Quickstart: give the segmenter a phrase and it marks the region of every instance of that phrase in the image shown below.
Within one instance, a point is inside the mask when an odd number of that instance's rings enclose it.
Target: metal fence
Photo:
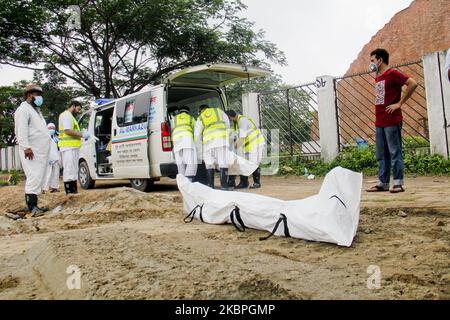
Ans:
[[[261,128],[268,132],[273,129],[279,129],[279,146],[281,155],[303,155],[310,156],[320,154],[320,141],[319,136],[318,113],[317,90],[315,83],[309,83],[304,85],[284,90],[265,93],[260,93],[259,98],[260,124]]]
[[[236,100],[228,101],[228,110],[233,110],[240,114],[244,113],[243,112],[242,101],[241,96],[239,100]]]
[[[346,147],[355,145],[357,140],[365,141],[369,144],[375,144],[375,88],[374,90],[375,83],[374,74],[368,72],[343,77],[335,79],[336,97],[340,146],[341,151]],[[399,65],[394,67],[403,73],[413,78],[417,81],[419,86],[411,97],[402,108],[403,118],[403,138],[406,147],[416,148],[425,148],[429,147],[428,119],[424,80],[423,67],[422,61],[418,61]]]

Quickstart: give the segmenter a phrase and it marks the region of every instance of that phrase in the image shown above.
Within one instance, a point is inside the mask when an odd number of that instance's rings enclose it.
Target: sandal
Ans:
[[[387,192],[390,190],[388,189],[387,189],[381,186],[376,185],[370,188],[371,189],[366,189],[366,192]]]
[[[398,193],[405,192],[405,190],[402,185],[395,185],[390,191],[390,193]]]

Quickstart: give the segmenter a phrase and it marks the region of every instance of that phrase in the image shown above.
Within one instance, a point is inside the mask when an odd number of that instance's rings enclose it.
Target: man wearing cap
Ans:
[[[66,194],[77,193],[78,166],[80,149],[82,142],[82,138],[87,139],[90,137],[89,133],[85,131],[81,131],[78,123],[72,113],[80,114],[82,106],[80,102],[76,101],[72,101],[67,110],[62,113],[59,117],[59,140],[58,145],[60,149],[63,169],[63,176],[64,186]]]
[[[42,92],[42,87],[32,84],[25,87],[25,99],[14,113],[15,131],[22,167],[26,176],[25,193],[25,199],[29,212],[34,216],[39,216],[49,209],[38,207],[38,197],[42,192],[48,167],[48,162],[50,147],[50,137],[48,133],[46,122],[41,112],[41,107],[43,103]]]
[[[228,117],[224,111],[219,108],[210,107],[206,105],[202,105],[199,109],[200,113],[195,125],[194,134],[194,139],[198,147],[202,152],[203,159],[206,165],[208,186],[214,189],[214,176],[216,165],[220,168],[220,181],[222,190],[234,190],[228,184],[229,150],[228,151],[229,142],[228,131],[230,127],[230,123]]]
[[[184,106],[179,109],[178,114],[173,118],[172,127],[172,137],[174,144],[175,159],[177,164],[179,174],[186,176],[189,180],[193,181],[196,175],[197,169],[197,159],[194,141],[194,131],[195,119],[190,114],[190,107]]]

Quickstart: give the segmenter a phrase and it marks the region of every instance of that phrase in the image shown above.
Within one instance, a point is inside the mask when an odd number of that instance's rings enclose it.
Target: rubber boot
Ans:
[[[66,194],[67,194],[71,193],[71,182],[64,182],[64,187]]]
[[[38,200],[37,195],[33,194],[26,194],[26,200],[28,207],[29,211],[32,215],[32,217],[36,217],[41,216],[45,213],[44,212],[48,211],[48,208],[41,208],[37,207],[37,204]]]
[[[214,179],[215,169],[207,169],[207,184],[210,188],[214,189]]]
[[[240,178],[240,182],[236,188],[237,189],[247,189],[249,186],[249,181],[247,176],[242,176],[241,174]]]
[[[204,163],[200,164],[198,164],[197,171],[196,175],[193,181],[194,182],[198,182],[205,185],[208,185],[207,175],[207,171]]]
[[[232,175],[230,176],[229,174],[228,179],[228,186],[234,188],[232,189],[236,188],[236,175]]]
[[[35,200],[33,196],[36,196],[32,194],[25,194],[25,199],[28,209],[28,210],[30,213],[35,206],[36,206],[37,202],[37,197],[36,199],[36,203],[34,203],[34,199]]]
[[[254,182],[252,186],[249,187],[252,189],[261,188],[260,177],[261,173],[261,169],[258,167],[253,173],[253,182]]]
[[[229,191],[233,191],[234,189],[234,188],[229,186],[228,179],[228,168],[220,168],[220,176],[221,190]]]
[[[71,182],[72,186],[72,193],[76,194],[78,193],[77,182],[78,181],[73,181]]]

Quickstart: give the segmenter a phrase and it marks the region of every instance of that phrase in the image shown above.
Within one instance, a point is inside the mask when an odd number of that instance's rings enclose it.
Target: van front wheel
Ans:
[[[150,190],[154,183],[155,182],[149,179],[130,179],[131,186],[135,189],[145,192]]]
[[[82,161],[79,166],[79,182],[81,187],[86,190],[87,189],[91,189],[93,188],[95,184],[95,180],[92,179],[89,170],[88,164],[84,161]]]

